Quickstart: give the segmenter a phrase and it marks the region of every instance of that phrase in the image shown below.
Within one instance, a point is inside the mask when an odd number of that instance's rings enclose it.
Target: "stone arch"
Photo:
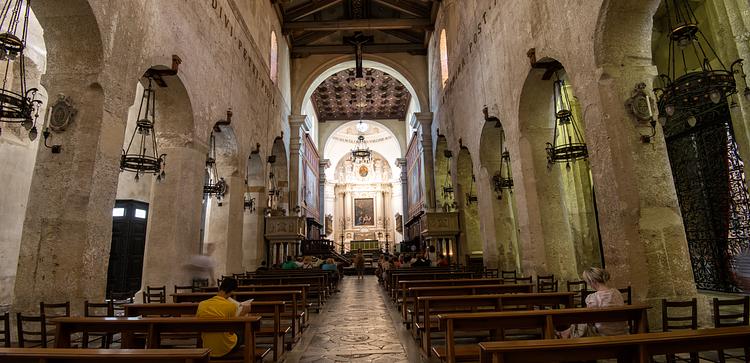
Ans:
[[[102,300],[105,294],[107,263],[111,230],[111,214],[116,189],[119,148],[101,144],[100,140],[121,140],[122,129],[104,127],[112,123],[113,115],[104,112],[104,91],[100,85],[103,62],[102,40],[96,17],[86,0],[73,0],[66,2],[65,16],[60,16],[60,3],[52,0],[42,0],[33,2],[32,10],[44,32],[43,38],[47,50],[46,69],[40,81],[50,96],[62,94],[72,99],[78,112],[75,120],[63,134],[53,133],[53,143],[69,145],[60,159],[45,148],[39,148],[32,178],[23,229],[14,293],[14,311],[26,311],[35,310],[34,301],[71,301],[76,313],[80,310],[83,299]],[[59,193],[51,193],[48,185],[59,185]],[[70,285],[71,280],[87,282]],[[53,229],[56,233],[44,233]],[[58,286],[69,286],[65,290]]]
[[[244,270],[251,271],[258,267],[264,258],[264,245],[263,225],[264,215],[263,210],[266,205],[267,193],[267,177],[264,158],[259,147],[250,154],[246,163],[246,187],[245,198],[247,201],[254,200],[253,205],[253,209],[246,207],[243,214],[242,259],[242,266]]]
[[[478,204],[478,192],[472,157],[467,147],[461,147],[457,157],[456,168],[456,178],[455,193],[460,213],[461,224],[461,229],[459,253],[462,255],[478,255],[483,253],[482,239],[480,229],[480,224]],[[472,199],[468,199],[471,195]]]
[[[403,157],[405,151],[402,143],[403,141],[398,138],[393,130],[385,124],[375,121],[365,120],[366,123],[374,125],[383,129],[388,137],[388,139],[375,145],[368,143],[371,149],[377,147],[382,150],[386,160],[393,162],[396,158]],[[333,162],[337,162],[345,155],[346,151],[339,150],[335,150],[334,145],[343,142],[332,137],[341,131],[356,124],[361,121],[352,121],[343,123],[336,128],[325,138],[322,156],[324,159],[328,159]],[[326,170],[326,177],[333,177],[333,172],[330,168]]]
[[[11,305],[21,245],[23,226],[33,173],[41,137],[42,125],[46,119],[46,106],[49,102],[47,92],[40,83],[46,67],[46,48],[41,27],[32,13],[28,31],[27,50],[24,54],[24,59],[27,89],[38,88],[37,99],[42,99],[43,105],[39,111],[36,128],[38,133],[35,140],[31,140],[29,133],[21,124],[2,124],[0,136],[0,157],[6,164],[0,172],[0,180],[4,181],[6,191],[0,197],[0,202],[5,212],[0,219],[0,265],[0,285],[8,287],[0,291],[0,305]],[[14,75],[8,84],[13,89],[20,88],[20,71],[19,62],[15,61],[10,63]]]
[[[404,84],[412,95],[412,99],[416,100],[417,106],[416,112],[429,109],[429,104],[426,89],[418,88],[414,86],[420,84],[417,80],[416,75],[402,64],[385,57],[369,54],[364,54],[363,67],[370,68],[374,68],[390,74]],[[338,56],[320,65],[307,76],[295,93],[294,102],[291,109],[304,113],[305,104],[310,98],[314,90],[324,79],[337,72],[345,69],[354,67],[355,63],[350,56]]]
[[[274,140],[271,152],[274,162],[269,167],[269,172],[273,173],[276,185],[275,186],[280,192],[278,199],[272,207],[276,206],[290,213],[289,206],[289,171],[288,154],[282,138],[278,137]],[[274,187],[269,179],[269,190]]]
[[[208,155],[214,155],[216,162],[216,168],[219,178],[223,178],[227,186],[226,194],[221,198],[204,196],[203,201],[205,210],[204,245],[202,251],[212,257],[216,263],[215,274],[220,275],[243,272],[242,265],[242,223],[245,192],[244,194],[245,178],[240,173],[239,146],[233,126],[226,124],[226,120],[216,121],[209,138],[213,137],[214,150],[209,149]],[[208,141],[209,148],[211,148],[211,140]]]
[[[448,146],[448,143],[444,135],[438,135],[436,143],[435,164],[434,168],[436,176],[435,182],[436,186],[435,194],[436,198],[436,207],[445,211],[449,211],[453,208],[449,206],[456,200],[445,193],[444,188],[448,186],[455,187],[454,183],[454,179],[452,175],[452,164],[451,160],[455,160],[453,155]],[[447,155],[451,155],[450,159]]]
[[[523,255],[544,256],[545,261],[535,261],[532,266],[523,266],[537,273],[553,273],[563,279],[578,279],[579,272],[590,266],[601,265],[602,261],[597,221],[593,197],[593,184],[588,162],[583,160],[566,164],[548,164],[545,149],[546,143],[551,142],[555,124],[553,94],[554,75],[547,80],[543,79],[546,69],[531,69],[522,90],[519,107],[519,154],[529,156],[521,159],[523,179],[515,182],[524,184],[522,188],[526,202],[526,210],[530,232],[533,237],[524,243]],[[566,81],[567,92],[571,95],[572,110],[576,115],[583,138],[584,123],[580,107],[572,94],[572,86]],[[557,73],[561,80],[567,77],[563,67]],[[540,62],[554,61],[543,58]]]
[[[152,182],[150,206],[143,271],[142,286],[156,286],[191,285],[193,279],[208,279],[209,283],[215,280],[212,270],[192,265],[193,256],[201,254],[201,218],[207,147],[206,142],[195,136],[195,118],[189,91],[181,73],[174,76],[163,76],[166,87],[155,86],[156,110],[155,132],[159,153],[166,155],[165,169],[166,177],[160,182]],[[170,68],[159,64],[149,68],[164,69]],[[147,85],[147,78],[140,81]],[[163,264],[166,259],[171,264]]]
[[[485,264],[494,265],[497,260],[496,267],[506,270],[520,270],[520,252],[518,246],[518,240],[515,197],[511,190],[505,190],[499,193],[494,188],[494,177],[500,175],[502,154],[507,148],[505,144],[505,135],[502,125],[498,122],[486,122],[483,127],[479,145],[481,169],[477,176],[480,195],[485,196],[479,200],[481,210],[492,210],[492,213],[484,213],[480,215],[483,243],[485,250]],[[498,196],[493,199],[488,196]]]

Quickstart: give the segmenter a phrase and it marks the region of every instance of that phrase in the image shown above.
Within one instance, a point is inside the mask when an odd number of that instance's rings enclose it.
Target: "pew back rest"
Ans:
[[[74,349],[52,348],[0,348],[0,361],[10,363],[53,362],[104,362],[108,361],[127,362],[148,362],[171,363],[202,363],[210,361],[208,349],[146,349]]]
[[[690,330],[685,330],[674,332],[653,333],[571,339],[563,339],[483,342],[479,344],[482,362],[506,362],[523,363],[555,361],[566,362],[595,360],[600,359],[617,358],[627,362],[650,363],[652,356],[657,355],[695,352],[711,350],[747,347],[750,340],[750,326],[729,328]]]

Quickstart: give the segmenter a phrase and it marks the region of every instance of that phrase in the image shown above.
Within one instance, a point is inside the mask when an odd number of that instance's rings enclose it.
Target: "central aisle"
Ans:
[[[362,281],[353,276],[347,276],[340,283],[341,291],[335,294],[326,304],[320,314],[312,314],[311,324],[302,336],[303,340],[292,352],[288,352],[285,362],[289,363],[336,362],[367,362],[402,363],[419,361],[419,354],[416,346],[408,332],[400,321],[396,310],[387,298],[385,292],[379,285],[375,276],[367,276]]]

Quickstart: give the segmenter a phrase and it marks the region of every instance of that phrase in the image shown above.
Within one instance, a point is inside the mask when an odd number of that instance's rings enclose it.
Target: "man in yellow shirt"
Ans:
[[[224,278],[220,286],[218,294],[211,298],[203,301],[199,303],[196,315],[199,318],[229,318],[246,315],[250,312],[250,304],[240,304],[230,297],[238,286],[237,280],[233,278]],[[233,332],[217,333],[201,333],[203,346],[210,349],[210,356],[214,358],[225,356],[231,352],[239,350],[242,345],[243,339]]]

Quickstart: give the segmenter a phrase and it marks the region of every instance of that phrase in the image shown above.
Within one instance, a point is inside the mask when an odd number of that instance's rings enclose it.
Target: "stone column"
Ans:
[[[600,72],[605,73],[607,81],[590,85],[599,89],[600,110],[592,110],[592,116],[601,112],[601,117],[587,118],[586,128],[599,128],[610,136],[611,142],[590,146],[593,179],[595,185],[603,249],[607,269],[618,273],[613,275],[614,283],[619,286],[633,285],[636,300],[658,305],[658,299],[685,299],[697,296],[688,247],[662,130],[657,123],[657,133],[650,144],[640,143],[640,134],[651,134],[650,128],[637,122],[634,117],[622,106],[637,83],[644,82],[649,86],[656,73],[655,68],[649,64],[624,66],[618,60],[616,64],[604,65]],[[656,321],[661,311],[651,311],[650,321]],[[702,302],[701,310],[708,315],[708,302]],[[632,158],[622,158],[631,154]]]
[[[176,285],[191,285],[194,272],[185,267],[190,256],[199,253],[201,205],[205,168],[205,150],[185,147],[171,147],[163,150],[167,154],[166,179],[160,183],[155,182],[152,191],[142,277],[142,290],[147,286],[166,286],[168,292]]]
[[[403,217],[402,221],[406,222],[408,217],[407,213],[408,209],[408,188],[407,162],[407,158],[399,158],[396,160],[396,164],[400,169],[400,180],[402,188],[402,208],[401,213]],[[404,236],[406,235],[406,231],[404,229]],[[404,227],[402,224],[402,228]]]
[[[120,158],[128,106],[115,102],[133,97],[123,95],[113,88],[109,94],[107,112],[104,112],[104,98],[98,75],[82,73],[73,77],[67,74],[45,74],[43,81],[47,95],[64,94],[70,98],[78,112],[69,127],[62,133],[53,133],[51,143],[64,145],[60,154],[52,154],[48,148],[42,147],[38,149],[30,185],[19,250],[13,301],[13,311],[37,312],[40,301],[51,302],[70,301],[74,313],[80,313],[85,299],[100,301],[105,297],[112,227],[112,210],[116,197]]]
[[[214,245],[214,252],[212,256],[216,264],[215,272],[216,276],[243,272],[242,264],[243,249],[242,234],[244,203],[244,178],[237,176],[229,176],[224,178],[228,185],[228,191],[222,200],[219,206],[215,197],[210,198],[212,204],[209,222],[209,235],[205,242]]]
[[[289,190],[290,196],[289,205],[290,215],[292,215],[291,211],[297,206],[301,207],[303,203],[301,197],[302,182],[304,179],[303,156],[305,151],[303,147],[304,143],[303,137],[310,131],[311,125],[310,119],[305,115],[290,115],[288,119],[290,126],[290,148],[289,171]]]
[[[319,209],[320,221],[323,227],[321,234],[325,233],[326,227],[325,200],[325,192],[326,178],[325,171],[330,165],[330,160],[326,159],[322,159],[319,163]]]
[[[349,186],[347,186],[344,197],[344,211],[343,215],[345,219],[346,228],[348,229],[352,228],[354,224],[353,221],[353,204],[351,192],[349,189]]]
[[[434,162],[432,140],[432,130],[431,128],[433,116],[432,112],[424,112],[420,113],[415,113],[412,125],[421,127],[420,133],[422,150],[423,169],[425,198],[425,209],[429,211],[436,211],[435,181]]]

